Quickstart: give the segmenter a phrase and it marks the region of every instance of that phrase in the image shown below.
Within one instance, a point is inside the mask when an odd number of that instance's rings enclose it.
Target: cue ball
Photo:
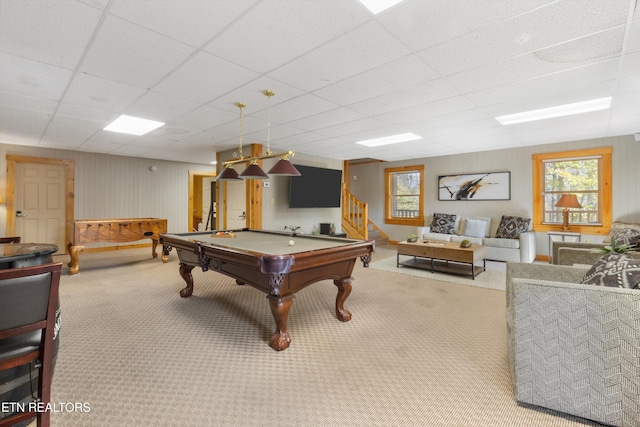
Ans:
[[[293,246],[295,244],[294,240],[289,240],[289,243],[288,241],[289,246]]]

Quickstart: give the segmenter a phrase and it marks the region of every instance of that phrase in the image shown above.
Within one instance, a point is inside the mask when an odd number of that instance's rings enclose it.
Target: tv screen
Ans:
[[[294,165],[302,175],[290,177],[289,208],[309,208],[340,207],[341,203],[341,184],[342,171],[338,170],[298,165]]]

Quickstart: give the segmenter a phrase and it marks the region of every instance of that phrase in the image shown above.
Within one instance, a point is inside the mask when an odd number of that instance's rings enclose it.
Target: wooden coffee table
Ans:
[[[403,266],[426,269],[432,272],[436,271],[441,272],[471,276],[474,280],[476,275],[486,270],[485,249],[483,245],[472,245],[468,248],[461,248],[459,242],[408,242],[404,241],[397,244],[397,267]],[[413,257],[408,260],[400,261],[400,255]],[[482,266],[474,264],[482,260]]]

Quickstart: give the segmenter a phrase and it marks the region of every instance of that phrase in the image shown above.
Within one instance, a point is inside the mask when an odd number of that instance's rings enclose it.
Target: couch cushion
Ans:
[[[456,216],[455,214],[450,214],[434,213],[431,228],[431,233],[451,234],[455,234]]]
[[[499,238],[484,238],[482,243],[486,246],[507,248],[510,249],[518,249],[520,246],[520,239],[511,239]]]
[[[616,221],[612,223],[609,234],[607,236],[602,242],[606,244],[610,244],[611,240],[617,233],[626,228],[630,228],[635,230],[640,231],[640,224],[628,223]]]
[[[581,283],[586,284],[624,288],[640,288],[640,261],[624,254],[612,252],[601,257],[586,273]]]
[[[483,245],[483,237],[463,236],[465,235],[459,236],[456,235],[451,237],[451,242],[461,242],[464,240],[468,240],[473,244]]]
[[[429,233],[423,233],[422,238],[423,240],[428,241],[440,241],[449,242],[454,235],[447,234],[435,233],[427,232]]]
[[[472,237],[477,237],[481,238],[486,236],[489,226],[490,220],[486,218],[469,218],[464,221],[464,226],[461,232],[462,235]]]
[[[640,247],[640,231],[633,228],[623,228],[616,233],[613,238],[616,246],[626,245],[630,245],[636,247]]]
[[[496,234],[496,238],[502,238],[517,239],[521,233],[527,232],[531,223],[531,219],[522,217],[512,216],[503,215],[499,226]]]

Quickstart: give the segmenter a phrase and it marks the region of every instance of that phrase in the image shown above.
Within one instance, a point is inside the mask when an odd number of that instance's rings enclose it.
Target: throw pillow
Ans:
[[[455,229],[456,215],[450,214],[434,213],[432,222],[431,227],[431,232],[435,233],[448,234],[455,234]]]
[[[509,216],[503,215],[499,226],[496,235],[497,238],[509,238],[514,239],[519,238],[520,234],[528,231],[530,225],[531,219],[527,218],[513,216]]]
[[[614,241],[616,246],[627,245],[635,246],[636,247],[640,247],[640,231],[630,228],[624,228],[617,232],[614,236]]]
[[[464,231],[462,234],[465,236],[482,238],[485,237],[486,232],[489,224],[489,221],[481,219],[467,219],[466,222]]]
[[[640,289],[640,260],[636,259],[624,254],[612,252],[600,258],[586,273],[581,283],[586,284],[624,288],[636,289]]]

